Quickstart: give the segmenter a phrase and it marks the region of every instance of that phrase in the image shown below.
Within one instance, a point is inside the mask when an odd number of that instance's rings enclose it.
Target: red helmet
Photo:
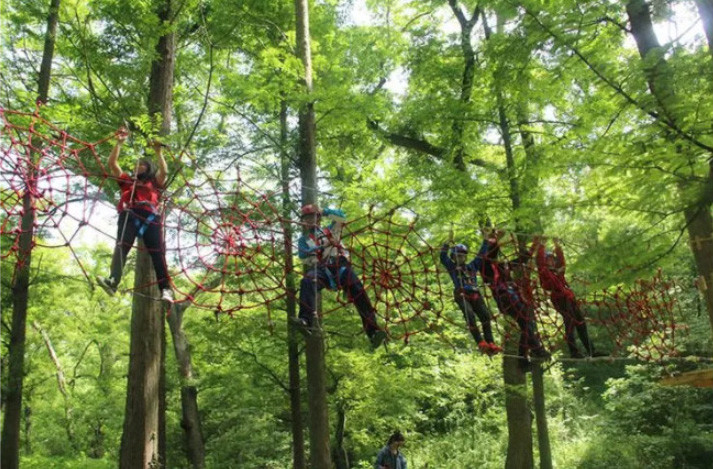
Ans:
[[[321,211],[317,204],[305,204],[301,209],[301,216],[311,215],[312,214],[316,214],[321,215]]]

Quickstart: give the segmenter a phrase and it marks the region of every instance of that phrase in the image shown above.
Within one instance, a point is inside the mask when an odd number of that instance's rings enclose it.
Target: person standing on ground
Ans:
[[[405,438],[399,431],[395,431],[390,437],[386,444],[379,452],[376,460],[374,464],[374,469],[407,469],[407,464],[406,459],[400,451],[400,448],[405,444]]]

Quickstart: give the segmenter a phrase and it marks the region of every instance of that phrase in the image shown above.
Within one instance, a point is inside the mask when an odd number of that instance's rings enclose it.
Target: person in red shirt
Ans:
[[[481,260],[480,265],[480,274],[484,283],[489,286],[496,304],[501,312],[515,319],[520,329],[520,339],[518,353],[520,357],[520,365],[525,371],[530,369],[529,354],[541,361],[550,359],[550,355],[541,341],[536,322],[534,305],[526,300],[520,289],[521,285],[512,278],[512,272],[521,268],[522,263],[526,262],[526,256],[522,254],[510,261],[500,257],[501,249],[500,239],[505,232],[495,229],[487,229],[478,256]]]
[[[160,195],[167,178],[167,166],[162,154],[162,145],[158,142],[151,143],[158,158],[157,169],[149,159],[139,159],[134,176],[124,173],[118,163],[121,147],[129,132],[122,128],[116,134],[117,142],[109,157],[108,164],[111,175],[116,178],[120,191],[120,200],[117,207],[119,213],[117,242],[111,264],[111,276],[107,278],[98,278],[98,283],[110,296],[115,293],[121,279],[126,259],[137,237],[141,238],[152,260],[162,301],[173,302],[173,295],[167,270],[165,256],[165,248],[162,230],[162,218],[159,208]]]
[[[545,250],[544,239],[536,238],[537,250],[537,264],[540,283],[543,289],[550,292],[550,298],[555,310],[561,314],[564,320],[566,341],[572,358],[580,358],[584,357],[577,347],[575,339],[575,330],[588,355],[593,356],[597,355],[589,338],[585,318],[578,304],[574,293],[569,286],[565,278],[566,262],[558,239],[554,239],[555,249],[554,254]]]

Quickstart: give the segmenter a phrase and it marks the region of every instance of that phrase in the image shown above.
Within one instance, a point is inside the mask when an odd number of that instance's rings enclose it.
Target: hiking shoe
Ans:
[[[174,301],[174,297],[173,292],[170,288],[166,288],[166,289],[161,290],[161,300],[165,302],[170,303],[172,304]]]
[[[489,348],[490,350],[490,354],[494,355],[499,353],[502,352],[502,348],[498,346],[494,343],[488,343]]]
[[[372,348],[375,350],[381,345],[386,342],[387,338],[387,333],[383,330],[377,330],[369,337],[371,344]]]
[[[593,357],[605,357],[610,355],[608,353],[595,350],[593,350],[590,356]]]
[[[586,357],[577,349],[574,349],[570,351],[570,358],[577,359],[582,359]]]
[[[308,320],[298,317],[290,317],[290,321],[294,328],[304,335],[307,336],[311,335],[311,326]]]
[[[97,277],[97,283],[109,296],[113,296],[117,291],[117,287],[116,283],[112,277],[104,278],[106,277]]]
[[[485,354],[490,355],[491,351],[490,345],[486,342],[481,340],[478,344],[478,348],[481,353]]]

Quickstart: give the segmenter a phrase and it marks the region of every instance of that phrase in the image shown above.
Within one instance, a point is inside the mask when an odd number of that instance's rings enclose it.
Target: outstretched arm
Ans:
[[[440,260],[443,266],[449,271],[455,267],[453,261],[449,258],[448,251],[450,247],[449,243],[444,243],[441,248],[440,253]]]
[[[117,130],[116,135],[116,143],[110,154],[108,161],[108,165],[110,172],[111,176],[118,178],[122,174],[122,170],[118,163],[118,158],[120,154],[121,148],[129,132],[123,127]]]
[[[158,160],[158,166],[156,176],[156,180],[158,184],[164,187],[167,179],[168,171],[167,165],[162,153],[163,144],[156,140],[152,142],[153,148]]]

